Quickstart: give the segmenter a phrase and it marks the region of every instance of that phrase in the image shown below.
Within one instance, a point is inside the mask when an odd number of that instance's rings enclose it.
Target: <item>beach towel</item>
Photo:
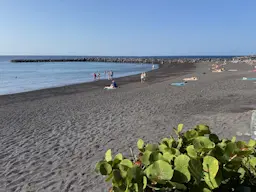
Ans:
[[[251,80],[256,81],[256,78],[249,78],[243,77],[242,80]]]
[[[228,71],[231,72],[235,72],[239,70],[235,69],[229,69]]]
[[[195,81],[199,79],[196,77],[192,77],[190,78],[185,78],[182,80],[187,81]]]
[[[255,70],[252,70],[252,72],[256,72],[256,68]]]
[[[223,72],[220,70],[214,70],[211,72]]]
[[[115,87],[104,87],[104,89],[110,90],[117,89]]]
[[[186,84],[183,82],[177,82],[175,83],[171,83],[171,85],[176,86],[184,86]]]

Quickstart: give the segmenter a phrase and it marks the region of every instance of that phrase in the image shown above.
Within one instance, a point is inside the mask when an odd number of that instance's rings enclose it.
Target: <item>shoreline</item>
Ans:
[[[87,82],[74,84],[48,88],[36,90],[12,94],[0,95],[0,106],[10,103],[17,102],[21,102],[29,100],[35,100],[44,98],[71,94],[91,91],[105,88],[103,87],[111,84],[111,80],[102,80]],[[195,68],[195,65],[192,63],[172,63],[170,64],[158,64],[158,68],[147,72],[147,79],[146,83],[149,84],[160,81],[164,78],[171,76],[175,76],[180,74],[185,73],[190,70]],[[140,73],[135,75],[125,76],[124,77],[114,78],[120,88],[127,84],[131,83],[140,82]]]

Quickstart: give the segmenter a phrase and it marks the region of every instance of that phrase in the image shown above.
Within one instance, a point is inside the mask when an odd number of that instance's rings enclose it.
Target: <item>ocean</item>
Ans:
[[[114,72],[114,78],[119,77],[127,76],[149,71],[151,70],[152,66],[151,64],[143,64],[125,63],[79,62],[73,62],[29,63],[11,63],[10,60],[15,59],[62,59],[83,58],[87,56],[0,56],[0,95],[12,94],[17,93],[30,91],[42,89],[46,88],[57,87],[74,84],[94,81],[93,77],[93,73],[101,73],[101,79],[105,79],[108,77],[103,72],[111,70]],[[226,58],[230,58],[235,56],[161,56],[161,58]],[[148,56],[142,58],[160,58],[159,56]],[[159,65],[155,65],[157,69]],[[139,57],[133,57],[136,58],[141,58]]]
[[[46,88],[57,87],[74,84],[94,81],[93,76],[94,73],[101,73],[101,79],[106,79],[109,77],[103,72],[107,71],[112,70],[114,74],[114,78],[132,75],[137,74],[144,72],[150,71],[153,65],[149,64],[145,64],[123,63],[87,62],[63,62],[35,63],[11,63],[10,60],[15,59],[47,59],[52,58],[56,59],[67,58],[75,58],[70,56],[0,56],[0,95],[12,94],[17,93],[25,92],[42,89]],[[156,69],[158,66],[156,64]]]

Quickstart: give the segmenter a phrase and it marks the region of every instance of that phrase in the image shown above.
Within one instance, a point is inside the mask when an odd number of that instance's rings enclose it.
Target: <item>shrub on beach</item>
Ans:
[[[179,124],[177,128],[174,128],[177,137],[173,137],[163,138],[158,144],[145,144],[143,140],[139,139],[137,145],[140,152],[137,157],[132,154],[133,158],[125,158],[121,153],[112,158],[111,149],[107,151],[103,160],[97,163],[96,168],[96,172],[106,177],[107,182],[112,181],[112,186],[111,191],[118,192],[131,192],[174,191],[193,191],[197,192],[224,191],[231,191],[238,190],[242,187],[256,186],[256,157],[255,152],[256,140],[250,140],[249,142],[237,141],[235,137],[231,139],[219,139],[217,135],[212,133],[207,125],[197,125],[196,127],[182,133],[183,125]]]

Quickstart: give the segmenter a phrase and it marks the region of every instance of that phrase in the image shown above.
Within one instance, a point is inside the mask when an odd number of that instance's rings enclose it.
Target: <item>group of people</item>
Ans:
[[[100,79],[100,75],[99,71],[96,75],[96,73],[93,74],[94,80],[99,79]]]
[[[106,77],[106,74],[108,74],[108,80],[112,80],[113,78],[113,74],[114,74],[112,70],[110,71],[105,71],[104,73]],[[95,72],[93,75],[94,80],[98,79],[99,80],[101,75],[99,71],[97,74]]]

